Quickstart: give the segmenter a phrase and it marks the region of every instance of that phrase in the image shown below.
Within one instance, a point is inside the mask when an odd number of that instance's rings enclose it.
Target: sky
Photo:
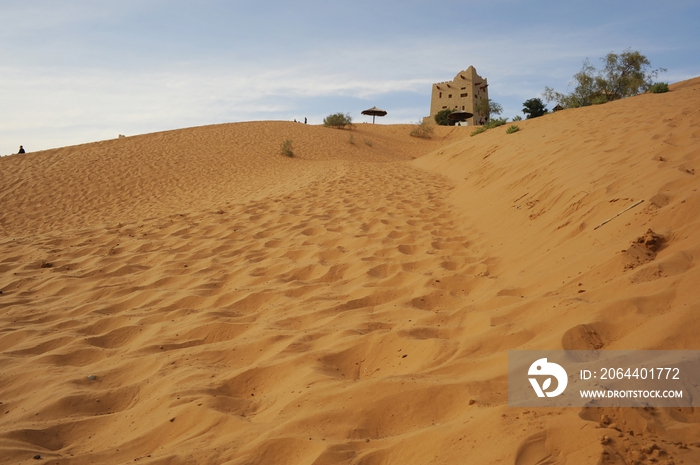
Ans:
[[[338,112],[349,113],[356,123],[372,121],[360,112],[375,105],[389,112],[378,124],[417,123],[429,113],[432,83],[451,80],[458,72],[472,65],[489,83],[489,98],[502,105],[506,118],[522,115],[522,102],[541,95],[546,85],[564,93],[585,59],[600,68],[603,55],[631,48],[647,56],[653,68],[667,68],[658,80],[671,83],[700,76],[700,0],[632,1],[443,0],[439,2],[423,0],[286,1],[210,0],[0,0],[0,155],[16,153],[20,145],[32,151],[193,126],[243,121],[308,119],[309,124],[321,124],[325,116]]]

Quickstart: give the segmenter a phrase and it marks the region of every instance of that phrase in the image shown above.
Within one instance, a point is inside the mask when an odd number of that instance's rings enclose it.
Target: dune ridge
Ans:
[[[698,349],[700,298],[696,263],[700,247],[700,200],[697,177],[700,141],[700,78],[671,86],[669,94],[646,95],[521,122],[517,134],[498,127],[471,138],[469,128],[437,128],[432,140],[410,138],[410,126],[359,125],[351,132],[284,122],[234,123],[150,134],[0,159],[0,463],[24,463],[39,455],[49,463],[385,464],[396,463],[514,463],[518,465],[578,463],[700,463],[700,416],[691,409],[516,409],[507,407],[507,351],[511,349]],[[286,158],[278,152],[283,139],[292,139],[296,158]]]

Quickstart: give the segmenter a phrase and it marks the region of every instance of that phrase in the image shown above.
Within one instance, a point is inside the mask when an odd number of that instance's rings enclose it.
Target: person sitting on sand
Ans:
[[[19,149],[18,154],[24,154],[25,152],[25,151],[22,145],[20,145]]]

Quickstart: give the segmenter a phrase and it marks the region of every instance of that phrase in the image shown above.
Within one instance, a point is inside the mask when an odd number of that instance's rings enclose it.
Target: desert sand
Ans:
[[[430,141],[408,136],[412,126],[359,124],[351,131],[284,122],[233,123],[143,135],[0,158],[0,463],[113,464],[560,464],[700,463],[700,413],[691,409],[510,408],[507,403],[507,351],[515,349],[700,349],[700,181],[700,78],[672,85],[668,94],[648,94],[593,107],[573,109],[518,123],[521,131],[507,135],[503,126],[470,138],[471,128],[438,127]],[[284,139],[293,140],[294,159],[279,154]],[[639,204],[596,229],[598,225],[641,200]],[[642,238],[655,233],[654,248]]]

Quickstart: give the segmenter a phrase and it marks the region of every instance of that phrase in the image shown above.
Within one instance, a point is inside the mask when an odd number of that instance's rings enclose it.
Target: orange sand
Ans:
[[[410,126],[359,125],[351,131],[280,122],[226,124],[124,138],[0,159],[0,459],[3,463],[284,464],[575,464],[700,463],[700,413],[691,409],[516,409],[507,407],[507,350],[512,349],[700,349],[700,275],[697,265],[700,249],[700,78],[672,86],[672,93],[637,97],[520,122],[520,132],[507,135],[503,126],[470,138],[471,128],[437,128],[432,141],[409,137]],[[657,252],[633,243],[650,229],[665,238]],[[293,140],[295,159],[278,154],[283,139]],[[639,200],[645,201],[599,228],[593,228]],[[600,428],[604,414],[619,430]]]

